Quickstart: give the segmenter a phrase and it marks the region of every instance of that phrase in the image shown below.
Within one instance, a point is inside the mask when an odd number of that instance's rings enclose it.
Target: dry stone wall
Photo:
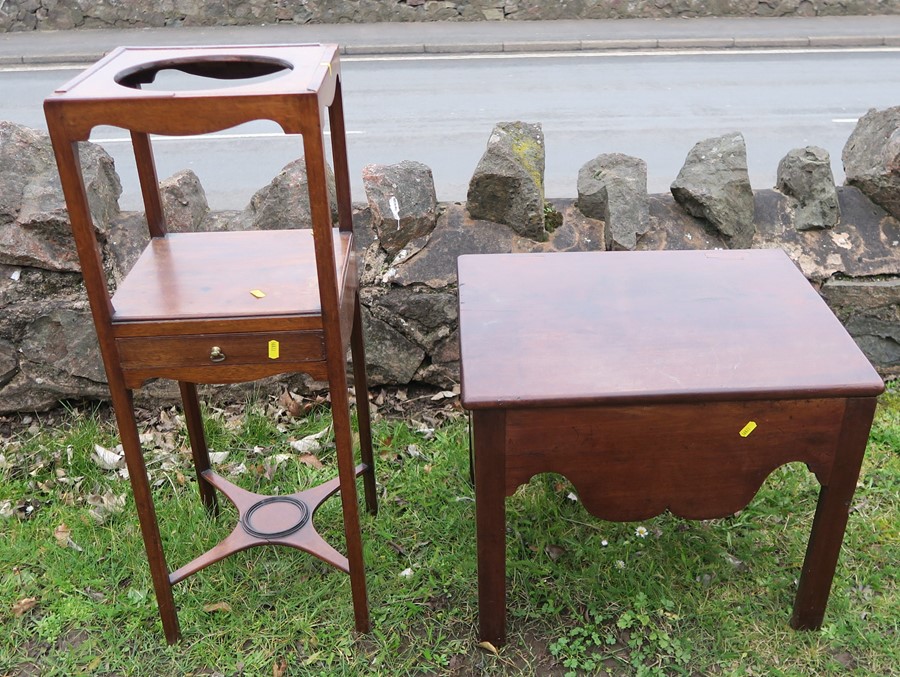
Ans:
[[[367,368],[371,385],[419,382],[450,390],[459,380],[456,262],[459,255],[495,253],[729,248],[735,246],[782,247],[819,291],[882,375],[900,376],[900,220],[888,210],[894,203],[885,197],[884,183],[895,174],[894,142],[900,133],[900,109],[890,109],[863,119],[845,150],[845,163],[859,162],[858,149],[886,148],[866,165],[875,201],[858,186],[834,187],[830,172],[821,172],[822,154],[812,147],[790,151],[779,175],[781,189],[701,191],[708,210],[692,210],[679,195],[685,181],[675,181],[672,194],[646,195],[645,169],[636,158],[627,158],[637,173],[621,171],[625,156],[603,153],[587,164],[578,188],[581,195],[601,179],[608,184],[602,210],[591,210],[591,200],[549,200],[543,204],[544,225],[535,238],[518,226],[475,217],[465,204],[436,203],[430,169],[416,162],[367,166],[363,177],[369,204],[356,205],[354,216],[361,280],[362,319],[366,338]],[[0,121],[0,412],[42,410],[68,399],[104,399],[107,395],[106,382],[47,134]],[[244,212],[210,212],[199,179],[187,170],[162,181],[163,201],[172,230],[258,229],[263,213],[267,226],[305,222],[305,175],[302,161],[294,161],[255,195]],[[110,157],[98,146],[83,144],[80,149],[92,210],[111,287],[129,270],[149,239],[142,213],[118,211],[119,182]],[[247,386],[207,387],[205,399],[231,400],[245,396],[240,389],[316,388],[305,376],[295,376]],[[139,400],[174,401],[179,393],[173,383],[159,380],[138,391]],[[808,214],[828,205],[829,222],[810,227]],[[736,243],[728,220],[744,223],[741,242]],[[621,202],[641,202],[640,215],[624,213]],[[731,178],[735,168],[726,163],[720,174]],[[738,201],[740,211],[721,203]]]
[[[177,26],[253,25],[277,23],[360,23],[426,21],[479,21],[645,18],[724,16],[833,16],[900,13],[900,3],[890,0],[568,0],[556,2],[539,0],[161,0],[151,3],[141,0],[5,0],[0,3],[0,32],[38,30],[64,30],[76,28],[121,28]]]

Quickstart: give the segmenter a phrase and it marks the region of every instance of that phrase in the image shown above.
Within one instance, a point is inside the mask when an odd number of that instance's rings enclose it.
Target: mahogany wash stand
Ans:
[[[376,512],[376,496],[354,245],[338,50],[335,45],[274,45],[194,48],[119,48],[53,93],[44,106],[110,390],[166,639],[171,644],[181,637],[171,586],[236,551],[263,544],[286,545],[306,551],[350,575],[357,631],[368,632],[369,621],[355,478],[362,474],[367,508]],[[212,133],[258,119],[275,121],[285,133],[301,135],[308,179],[311,223],[290,224],[299,229],[238,232],[167,233],[149,134],[176,136]],[[339,478],[288,496],[260,496],[236,487],[210,469],[196,384],[247,382],[286,372],[304,372],[329,383]],[[218,513],[216,488],[236,505],[240,518],[232,533],[212,549],[171,573],[167,566],[134,415],[132,392],[154,377],[179,381],[201,500],[210,513]],[[151,241],[111,298],[80,168],[77,142],[89,140],[92,129],[102,124],[130,131]],[[320,503],[340,490],[348,556],[339,553],[318,535],[311,520]],[[142,90],[167,68],[222,81],[211,89],[188,91]],[[323,123],[327,110],[337,191],[338,227],[333,227],[328,195]],[[351,347],[362,463],[355,466],[346,367],[347,348]]]
[[[480,638],[498,644],[505,642],[505,498],[539,472],[558,472],[572,481],[585,508],[598,517],[616,521],[643,520],[668,510],[687,519],[728,516],[745,507],[774,468],[792,461],[804,462],[822,485],[790,625],[813,630],[821,625],[875,408],[882,381],[833,314],[787,256],[779,250],[568,253],[464,256],[459,259],[462,402],[473,414]]]

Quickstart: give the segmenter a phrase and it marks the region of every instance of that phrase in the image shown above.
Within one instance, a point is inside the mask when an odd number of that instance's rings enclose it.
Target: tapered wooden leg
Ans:
[[[192,383],[179,381],[179,386],[183,403],[185,418],[198,486],[201,499],[208,512],[213,515],[218,515],[219,511],[215,489],[207,482],[203,473],[210,468],[210,463],[196,386]]]
[[[158,524],[134,415],[132,392],[114,382],[119,379],[110,378],[110,391],[135,502],[164,632],[167,642],[172,645],[180,639],[180,630]]]
[[[841,433],[832,470],[827,482],[821,488],[811,533],[795,600],[791,624],[796,629],[816,630],[821,626],[849,514],[849,509],[856,485],[875,409],[876,398],[852,398],[847,401]]]
[[[377,514],[377,503],[374,460],[372,444],[371,422],[369,405],[364,343],[359,298],[356,294],[355,302],[353,326],[351,337],[351,350],[357,406],[357,416],[361,455],[361,461],[369,467],[363,476],[363,484],[367,509],[373,515]]]
[[[506,561],[505,516],[505,411],[475,411],[472,421],[474,441],[477,544],[479,635],[481,640],[490,642],[496,646],[504,645],[506,638],[506,613],[505,568]]]
[[[369,633],[370,627],[360,525],[349,408],[349,402],[345,371],[343,363],[329,364],[329,379],[333,421],[343,517],[356,628],[361,633]]]

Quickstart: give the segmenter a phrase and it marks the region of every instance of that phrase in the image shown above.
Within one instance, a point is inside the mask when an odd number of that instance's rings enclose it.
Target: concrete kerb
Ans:
[[[779,49],[806,48],[810,46],[810,39],[807,37],[798,37],[794,38],[786,37],[758,38],[750,38],[736,37],[734,41],[734,47],[742,49]]]
[[[642,39],[615,39],[611,40],[605,39],[582,40],[580,44],[583,51],[626,50],[650,50],[658,48],[659,40],[654,38],[646,38]]]
[[[734,46],[734,38],[721,38],[697,37],[695,38],[677,38],[659,39],[657,46],[661,49],[726,49]]]
[[[810,47],[867,47],[884,46],[886,38],[877,36],[811,36],[809,39]]]
[[[504,52],[503,43],[458,43],[454,44],[441,44],[425,45],[425,53],[430,54],[462,54],[485,53],[495,53]]]
[[[565,41],[512,41],[503,43],[503,51],[511,53],[534,52],[555,52],[578,51],[582,50],[582,44],[580,40],[567,40]]]
[[[405,44],[403,45],[349,45],[341,47],[341,54],[352,56],[384,56],[393,55],[422,54],[426,52],[426,46],[423,44]]]

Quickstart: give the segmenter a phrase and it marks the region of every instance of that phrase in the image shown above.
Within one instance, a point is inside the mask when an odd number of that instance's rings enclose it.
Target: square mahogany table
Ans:
[[[821,624],[878,395],[884,390],[882,380],[807,280],[781,250],[735,250],[524,254],[463,256],[458,260],[463,405],[473,413],[480,637],[497,645],[505,641],[505,498],[539,472],[561,473],[573,483],[584,506],[598,518],[617,521],[643,520],[667,510],[690,520],[729,516],[745,507],[774,468],[792,461],[804,462],[822,485],[790,624],[795,628],[817,629]]]

